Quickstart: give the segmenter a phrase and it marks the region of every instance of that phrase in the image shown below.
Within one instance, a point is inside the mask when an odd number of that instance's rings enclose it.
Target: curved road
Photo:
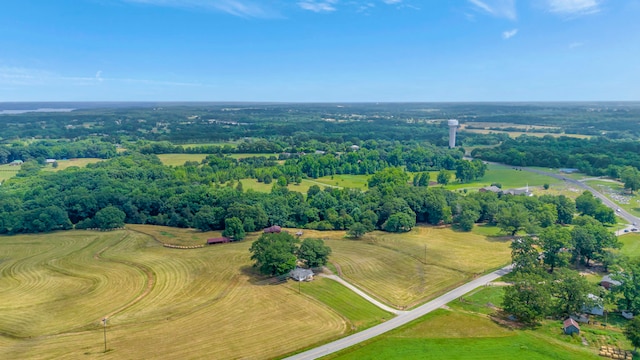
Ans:
[[[510,265],[469,282],[413,310],[405,312],[392,319],[373,327],[346,337],[324,345],[287,358],[285,360],[303,360],[316,359],[349,347],[377,336],[417,319],[442,306],[452,301],[461,297],[469,292],[511,272],[512,266]]]

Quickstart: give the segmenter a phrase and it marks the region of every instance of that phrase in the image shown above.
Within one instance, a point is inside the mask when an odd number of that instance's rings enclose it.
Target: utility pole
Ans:
[[[106,331],[107,323],[107,319],[106,317],[102,319],[104,332],[104,351],[106,354],[107,350],[107,340]]]

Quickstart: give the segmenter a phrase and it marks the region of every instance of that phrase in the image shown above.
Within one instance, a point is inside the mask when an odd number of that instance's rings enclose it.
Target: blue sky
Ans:
[[[640,100],[640,0],[202,0],[19,0],[0,3],[0,101],[246,101],[319,102],[378,101],[549,101]]]

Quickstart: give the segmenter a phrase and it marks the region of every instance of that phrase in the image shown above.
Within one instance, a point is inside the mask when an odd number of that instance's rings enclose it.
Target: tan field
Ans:
[[[110,232],[70,231],[39,235],[0,237],[0,358],[56,359],[60,358],[163,359],[260,359],[276,357],[337,338],[362,326],[370,326],[389,317],[373,309],[357,311],[339,303],[325,292],[330,288],[326,281],[304,284],[305,291],[298,293],[298,286],[287,283],[274,285],[253,270],[248,249],[259,233],[250,234],[244,241],[189,250],[165,248],[160,244],[197,245],[220,233],[142,225],[129,225],[129,229]],[[486,240],[484,236],[428,227],[420,227],[407,234],[370,233],[361,240],[346,239],[341,231],[321,232],[305,230],[303,237],[325,238],[334,251],[331,259],[341,270],[345,278],[389,304],[405,307],[435,296],[473,276],[506,263],[509,257],[508,243]],[[108,351],[104,353],[103,328],[99,320],[108,317],[107,338]],[[349,299],[349,304],[361,304],[361,299]],[[341,298],[347,297],[348,292],[340,291]]]

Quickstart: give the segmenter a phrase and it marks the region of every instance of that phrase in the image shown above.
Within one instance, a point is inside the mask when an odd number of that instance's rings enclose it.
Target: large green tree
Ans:
[[[251,259],[255,261],[254,267],[258,268],[261,273],[268,275],[283,275],[295,268],[297,259],[296,255],[297,247],[299,240],[287,232],[279,233],[267,233],[263,234],[254,242],[250,248],[251,255]]]
[[[636,317],[630,321],[624,328],[624,333],[627,338],[632,344],[634,347],[634,352],[637,352],[637,349],[640,345],[640,317]]]
[[[504,231],[511,234],[513,236],[519,231],[526,229],[530,225],[529,216],[530,216],[529,212],[523,204],[514,204],[510,206],[502,208],[496,215],[496,222],[498,227]]]
[[[515,316],[521,321],[525,323],[534,323],[541,319],[548,314],[552,306],[552,301],[549,281],[540,273],[518,273],[512,280],[514,286],[505,287],[505,294],[503,300],[503,307],[505,311]]]
[[[224,219],[225,224],[225,228],[221,235],[227,237],[232,238],[237,241],[244,239],[246,235],[242,222],[238,217],[234,217]]]
[[[107,206],[97,212],[93,220],[94,226],[103,229],[111,229],[123,227],[125,223],[124,222],[126,215],[123,211],[118,208],[114,206]]]
[[[318,267],[323,266],[327,263],[329,255],[331,254],[331,248],[325,244],[323,240],[317,239],[308,238],[303,240],[297,252],[297,256],[301,261],[305,262],[308,267]]]
[[[568,229],[558,225],[557,225],[544,229],[539,235],[539,240],[543,251],[544,259],[544,263],[550,267],[550,271],[553,272],[556,267],[562,267],[568,265],[571,255],[569,249],[571,245],[571,233]]]

